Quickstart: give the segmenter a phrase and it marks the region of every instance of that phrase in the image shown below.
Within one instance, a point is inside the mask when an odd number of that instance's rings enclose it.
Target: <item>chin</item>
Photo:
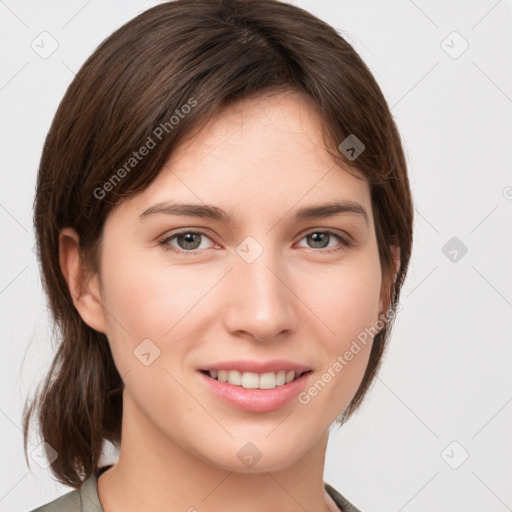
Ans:
[[[205,458],[213,465],[222,469],[243,474],[256,474],[266,472],[273,472],[285,470],[297,462],[306,454],[308,445],[303,435],[295,441],[288,436],[277,436],[273,439],[265,438],[271,429],[261,436],[254,436],[248,435],[242,438],[230,439],[228,443],[219,444],[221,451],[217,453],[212,453],[210,443],[210,453],[202,453]]]

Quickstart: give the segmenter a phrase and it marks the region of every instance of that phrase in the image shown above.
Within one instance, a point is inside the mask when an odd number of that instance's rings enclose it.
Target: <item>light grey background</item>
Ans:
[[[428,2],[424,0],[364,1],[304,0],[292,2],[314,13],[341,31],[370,67],[385,94],[402,135],[408,161],[416,212],[414,252],[395,330],[380,374],[360,411],[340,430],[331,431],[324,478],[364,511],[512,511],[512,439],[511,335],[512,281],[511,269],[512,153],[512,3],[508,0]],[[32,206],[36,173],[44,139],[58,104],[75,73],[100,42],[130,18],[159,2],[82,0],[38,1],[6,0],[0,2],[1,65],[0,70],[1,134],[0,214],[2,246],[0,289],[2,338],[0,424],[1,439],[0,511],[27,511],[70,490],[52,481],[49,471],[31,459],[31,471],[26,465],[22,450],[21,415],[24,401],[46,372],[53,354],[47,312],[33,249]],[[39,55],[52,49],[52,38],[59,46],[47,59]]]

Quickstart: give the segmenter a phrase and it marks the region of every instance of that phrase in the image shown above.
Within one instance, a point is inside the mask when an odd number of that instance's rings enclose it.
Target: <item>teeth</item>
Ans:
[[[245,372],[242,374],[241,381],[241,386],[245,388],[251,389],[255,389],[259,387],[259,375],[255,373],[249,372]]]
[[[242,376],[240,372],[236,370],[232,370],[228,372],[227,378],[227,382],[231,383],[232,384],[240,386],[242,383]]]
[[[299,375],[292,371],[281,370],[277,372],[270,372],[262,374],[251,372],[244,372],[242,373],[236,370],[213,370],[209,372],[210,377],[220,381],[229,383],[233,385],[240,386],[249,389],[270,389],[290,383]]]

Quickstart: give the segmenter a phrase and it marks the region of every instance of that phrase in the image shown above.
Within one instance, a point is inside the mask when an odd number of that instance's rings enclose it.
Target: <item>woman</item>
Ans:
[[[356,52],[333,28],[296,6],[269,0],[178,0],[156,6],[136,17],[104,41],[79,71],[62,100],[46,141],[39,170],[34,216],[43,281],[62,340],[46,381],[25,412],[25,443],[31,418],[36,414],[54,476],[76,490],[36,510],[247,510],[358,510],[322,478],[330,424],[345,422],[359,406],[377,371],[389,334],[411,253],[413,212],[406,166],[399,135],[380,88]],[[104,441],[120,446],[116,464],[98,467]]]

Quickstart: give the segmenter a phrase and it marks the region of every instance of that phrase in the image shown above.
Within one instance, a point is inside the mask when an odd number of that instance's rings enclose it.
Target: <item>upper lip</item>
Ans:
[[[290,361],[284,360],[258,361],[250,360],[233,360],[216,363],[199,368],[203,371],[226,370],[237,370],[241,373],[246,372],[252,372],[261,374],[271,372],[276,372],[280,370],[293,371],[297,373],[302,373],[311,369],[310,367]]]

